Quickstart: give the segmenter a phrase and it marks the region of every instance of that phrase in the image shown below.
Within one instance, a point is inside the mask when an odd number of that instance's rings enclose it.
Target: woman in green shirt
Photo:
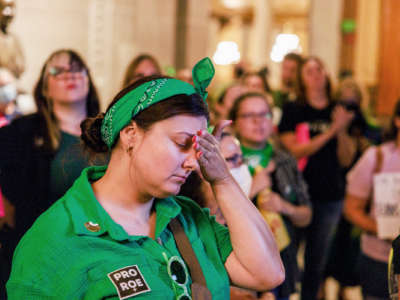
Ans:
[[[204,100],[207,95],[205,91],[215,71],[209,59],[204,59],[195,66],[193,73],[195,88],[187,83],[167,77],[147,77],[139,80],[120,91],[104,114],[82,122],[83,141],[93,152],[112,152],[108,166],[86,168],[69,191],[45,213],[38,220],[23,238],[15,253],[11,277],[7,285],[8,299],[191,299],[193,268],[189,272],[177,245],[178,240],[171,229],[172,221],[177,219],[189,241],[204,275],[207,288],[214,299],[229,299],[229,282],[252,289],[267,290],[279,284],[284,278],[283,267],[271,232],[257,210],[246,197],[231,175],[219,150],[217,138],[207,133],[208,110]],[[210,184],[223,214],[229,226],[229,230],[218,223],[190,199],[175,196],[190,173],[197,169]],[[221,130],[221,125],[217,130],[217,136]]]
[[[256,200],[257,205],[271,226],[276,238],[286,272],[286,280],[274,291],[276,299],[283,300],[289,299],[290,294],[295,292],[295,285],[297,278],[296,246],[297,232],[298,228],[305,227],[310,223],[312,214],[311,205],[305,182],[297,167],[296,160],[288,153],[272,145],[271,140],[273,133],[272,112],[268,95],[251,92],[242,95],[235,102],[230,113],[230,117],[233,122],[233,127],[240,141],[244,159],[248,165],[253,177],[252,186],[250,192],[250,199]]]

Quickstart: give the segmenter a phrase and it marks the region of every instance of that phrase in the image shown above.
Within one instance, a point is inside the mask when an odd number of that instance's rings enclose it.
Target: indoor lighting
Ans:
[[[240,53],[238,49],[238,45],[234,42],[230,41],[223,41],[218,43],[216,52],[214,53],[213,58],[214,62],[219,65],[227,65],[239,62],[240,58]]]
[[[275,43],[272,48],[270,55],[271,60],[275,62],[281,62],[286,54],[292,52],[301,52],[301,48],[299,45],[299,38],[297,35],[293,34],[279,34],[276,38]]]

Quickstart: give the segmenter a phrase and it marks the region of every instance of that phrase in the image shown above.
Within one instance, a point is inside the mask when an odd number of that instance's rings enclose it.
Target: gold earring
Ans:
[[[126,152],[129,154],[133,149],[133,146],[131,145],[129,145],[127,149],[126,148]]]

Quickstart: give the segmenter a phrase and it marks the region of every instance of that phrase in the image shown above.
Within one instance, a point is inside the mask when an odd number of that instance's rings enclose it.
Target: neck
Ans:
[[[241,142],[244,147],[257,150],[260,150],[266,147],[267,141],[263,142],[254,142],[242,140]]]
[[[59,124],[61,130],[68,133],[75,135],[81,135],[80,123],[85,119],[87,115],[86,108],[86,101],[81,101],[77,103],[65,105],[65,104],[54,103],[54,113]]]
[[[329,103],[328,97],[323,89],[318,89],[320,90],[307,90],[306,95],[308,102],[312,107],[319,109],[325,108]]]
[[[130,164],[122,153],[113,153],[110,160],[108,167],[104,176],[93,184],[93,189],[98,200],[109,213],[113,211],[123,211],[127,212],[136,219],[145,221],[149,218],[152,205],[154,201],[154,197],[146,193],[140,192],[136,184],[136,181],[131,180]],[[113,150],[122,152],[124,150]],[[114,188],[118,185],[118,189]]]
[[[289,94],[295,92],[295,88],[293,86],[289,86],[282,82],[281,90],[284,94],[285,93]]]

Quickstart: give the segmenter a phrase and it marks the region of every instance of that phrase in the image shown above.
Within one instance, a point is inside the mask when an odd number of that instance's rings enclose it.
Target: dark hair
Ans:
[[[298,99],[301,103],[305,104],[307,100],[306,89],[303,79],[302,78],[302,71],[304,67],[308,62],[313,60],[317,62],[322,68],[324,68],[324,64],[323,63],[319,58],[314,56],[310,56],[310,57],[305,58],[301,63],[298,69],[297,79],[298,85]],[[328,99],[331,104],[333,100],[332,95],[332,88],[329,76],[327,74],[326,77],[326,82],[325,91]]]
[[[123,88],[128,86],[133,80],[137,79],[137,75],[135,73],[137,68],[140,63],[146,60],[149,60],[155,67],[157,69],[158,75],[161,75],[161,69],[158,62],[157,61],[154,57],[148,54],[141,54],[133,59],[128,66],[123,80]]]
[[[186,114],[196,116],[203,116],[209,119],[209,112],[206,104],[198,94],[187,95],[183,94],[178,94],[150,106],[132,118],[138,127],[146,131],[155,123],[169,118],[178,115]],[[97,153],[106,152],[109,150],[107,146],[101,138],[101,126],[105,114],[103,113],[93,118],[88,118],[81,123],[82,135],[81,137],[85,145],[93,152]],[[132,83],[117,94],[109,105],[107,111],[120,99],[132,90],[145,83],[153,80],[165,78],[171,78],[166,76],[165,76],[151,75],[153,76],[144,77]]]
[[[52,53],[46,61],[41,71],[39,79],[34,89],[34,98],[37,108],[39,116],[43,119],[44,123],[43,130],[44,141],[43,148],[52,151],[56,151],[58,148],[60,140],[60,131],[56,117],[53,110],[53,106],[50,100],[44,95],[47,88],[47,80],[48,76],[47,71],[48,64],[57,56],[61,54],[68,54],[70,59],[69,64],[81,68],[87,72],[89,87],[86,103],[86,110],[87,116],[91,117],[97,115],[100,107],[99,102],[98,94],[88,68],[86,64],[79,54],[73,50],[69,49],[62,49]]]
[[[262,93],[256,92],[248,92],[238,97],[235,101],[229,113],[229,119],[233,121],[231,122],[235,122],[237,118],[241,103],[245,101],[247,98],[254,97],[259,97],[265,100],[266,103],[271,110],[270,104],[268,102],[267,95]]]
[[[218,98],[216,102],[219,104],[224,104],[226,94],[228,93],[230,89],[240,86],[242,85],[238,83],[233,83],[235,84],[232,84],[225,88]]]
[[[259,77],[262,81],[263,87],[263,91],[268,93],[271,92],[271,89],[267,80],[268,70],[269,69],[264,68],[257,72],[249,72],[242,75],[241,79],[243,83],[243,84],[247,77],[254,76],[255,76]]]
[[[286,54],[283,59],[284,60],[289,60],[296,61],[299,66],[301,64],[303,60],[302,56],[296,53],[292,52],[287,54]]]
[[[400,118],[400,97],[396,102],[393,114],[391,120],[390,126],[389,128],[384,134],[383,140],[386,142],[389,141],[393,141],[397,139],[398,132],[399,130],[396,125],[395,123],[395,119],[398,118]]]

